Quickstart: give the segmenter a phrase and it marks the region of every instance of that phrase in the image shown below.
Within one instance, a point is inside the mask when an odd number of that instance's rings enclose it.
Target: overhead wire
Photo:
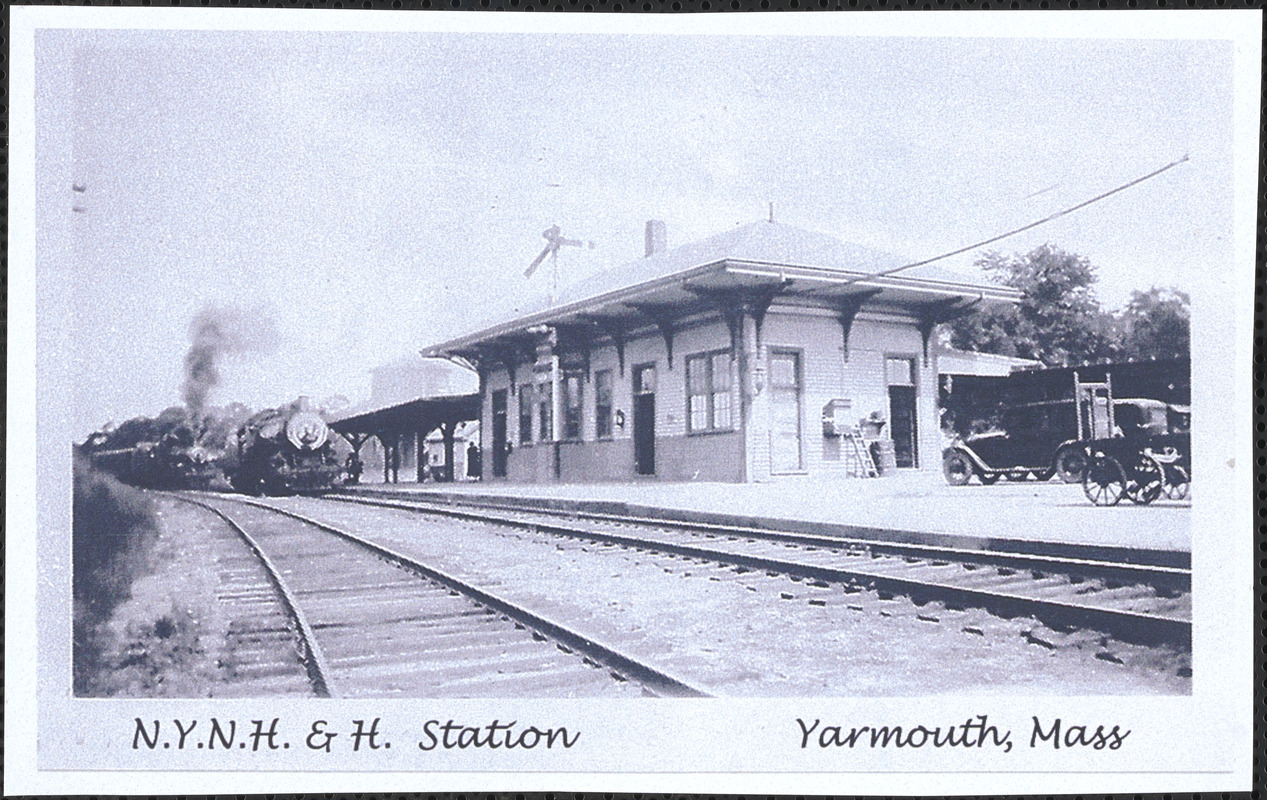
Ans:
[[[932,263],[982,247],[1050,222],[1093,204],[1157,176],[1189,160],[1189,155],[1185,153],[1183,157],[1149,173],[1096,196],[1031,223],[981,241],[934,257],[873,273],[848,281],[846,285],[894,274],[898,272]]]

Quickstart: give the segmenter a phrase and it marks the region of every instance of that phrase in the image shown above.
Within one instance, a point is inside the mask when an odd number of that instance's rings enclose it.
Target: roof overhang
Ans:
[[[680,318],[716,308],[717,297],[740,296],[745,292],[776,289],[780,298],[792,302],[829,307],[852,297],[865,296],[870,304],[908,309],[917,313],[924,307],[942,306],[957,299],[970,303],[1017,303],[1021,297],[1019,290],[997,285],[978,285],[893,275],[882,276],[813,266],[730,259],[723,259],[659,278],[514,319],[422,349],[421,355],[428,357],[476,353],[482,345],[531,343],[532,329],[547,326],[619,327],[626,329],[648,325],[645,309],[668,311]]]
[[[424,429],[428,431],[443,423],[453,423],[478,419],[480,414],[480,397],[478,393],[461,395],[446,395],[431,397],[424,397],[385,407],[357,412],[330,422],[329,426],[337,432],[344,434],[360,433],[373,434]]]

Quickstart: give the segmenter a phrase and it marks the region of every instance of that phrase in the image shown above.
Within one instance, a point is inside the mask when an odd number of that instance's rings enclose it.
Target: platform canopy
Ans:
[[[932,324],[958,315],[985,302],[1018,302],[1020,291],[929,265],[885,277],[876,274],[910,263],[900,257],[779,223],[758,222],[604,271],[565,290],[554,305],[529,311],[512,319],[493,321],[477,331],[422,349],[423,356],[476,355],[489,346],[522,346],[539,326],[596,332],[615,337],[650,324],[663,326],[674,319],[744,304],[767,307],[774,299],[829,308],[854,306],[889,307],[910,312]]]
[[[397,404],[365,410],[351,409],[348,414],[334,419],[329,423],[330,427],[340,434],[349,435],[361,434],[376,435],[384,433],[430,431],[442,425],[455,425],[461,422],[479,419],[480,407],[480,397],[478,393],[423,397]]]

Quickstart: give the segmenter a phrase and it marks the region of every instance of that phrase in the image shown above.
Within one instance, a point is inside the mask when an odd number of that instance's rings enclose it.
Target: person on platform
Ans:
[[[347,484],[358,484],[364,468],[364,464],[358,457],[356,453],[350,453],[345,461],[345,469],[347,476]]]

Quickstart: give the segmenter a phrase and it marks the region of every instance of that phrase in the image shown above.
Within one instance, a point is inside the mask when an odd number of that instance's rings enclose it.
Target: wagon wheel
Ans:
[[[1183,500],[1187,495],[1189,487],[1189,476],[1184,468],[1176,464],[1164,464],[1163,469],[1165,480],[1163,487],[1163,492],[1168,499],[1175,500]]]
[[[967,484],[975,472],[970,458],[965,454],[956,450],[951,452],[943,460],[943,470],[946,481],[953,486],[959,486]]]
[[[1164,482],[1163,467],[1156,459],[1147,453],[1140,452],[1136,457],[1127,486],[1126,495],[1134,503],[1138,505],[1148,505],[1158,498],[1162,493]]]
[[[1125,473],[1118,461],[1110,456],[1096,453],[1087,463],[1083,480],[1084,493],[1092,503],[1098,506],[1110,506],[1117,505],[1126,491],[1127,483]]]

